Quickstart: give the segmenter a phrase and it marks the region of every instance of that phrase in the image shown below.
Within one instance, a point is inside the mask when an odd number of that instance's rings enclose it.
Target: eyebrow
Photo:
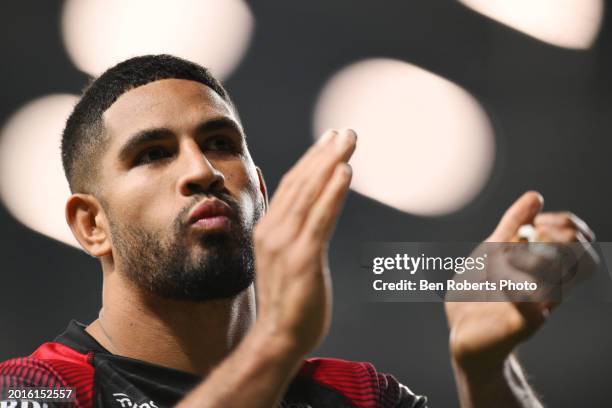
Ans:
[[[174,132],[167,128],[163,127],[147,129],[138,132],[128,139],[119,150],[119,159],[122,161],[127,161],[132,152],[136,150],[141,146],[170,139],[174,137]],[[242,128],[236,121],[228,117],[223,117],[206,121],[197,126],[196,130],[196,134],[208,133],[220,130],[232,130],[237,132],[243,140],[245,137]]]

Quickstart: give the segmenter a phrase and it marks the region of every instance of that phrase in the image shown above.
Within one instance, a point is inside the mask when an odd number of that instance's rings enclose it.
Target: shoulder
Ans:
[[[335,389],[353,402],[356,406],[369,407],[394,408],[398,407],[421,408],[426,406],[426,399],[416,395],[405,386],[397,381],[392,375],[378,372],[370,362],[359,362],[330,358],[313,358],[305,360],[298,375],[305,376],[318,383]]]
[[[18,387],[47,387],[51,388],[60,387],[65,388],[70,387],[76,389],[78,406],[87,406],[86,401],[91,401],[93,390],[93,383],[94,369],[91,363],[92,356],[87,353],[80,353],[73,349],[60,343],[51,342],[41,345],[31,356],[14,358],[0,363],[0,390]]]

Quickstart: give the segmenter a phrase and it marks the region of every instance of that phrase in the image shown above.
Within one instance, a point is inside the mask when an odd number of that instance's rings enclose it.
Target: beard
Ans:
[[[235,198],[225,194],[218,193],[213,195],[228,204],[233,210],[229,230],[219,233],[198,235],[196,243],[189,245],[186,241],[190,225],[185,220],[190,209],[204,197],[197,197],[181,211],[174,221],[171,234],[154,233],[132,225],[120,225],[109,213],[109,221],[113,243],[122,264],[123,271],[128,279],[143,289],[162,297],[177,300],[202,301],[235,297],[251,285],[255,277],[254,252],[252,238],[253,227],[263,214],[263,203],[256,203],[252,216],[247,220]],[[193,251],[193,245],[198,247]]]

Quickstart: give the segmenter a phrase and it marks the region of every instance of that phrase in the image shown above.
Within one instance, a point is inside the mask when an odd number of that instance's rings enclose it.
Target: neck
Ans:
[[[254,320],[255,310],[254,292],[253,285],[234,298],[200,302],[172,300],[164,298],[145,292],[126,279],[116,271],[105,273],[103,288],[103,305],[98,318],[85,330],[111,353],[183,371],[205,376],[233,350],[246,334]]]

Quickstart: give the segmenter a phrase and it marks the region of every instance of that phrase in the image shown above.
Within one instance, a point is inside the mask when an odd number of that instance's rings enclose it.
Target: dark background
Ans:
[[[335,296],[334,322],[328,338],[315,354],[373,362],[379,370],[391,372],[418,393],[429,395],[432,408],[458,406],[447,350],[448,333],[441,303],[366,303],[354,298],[351,287],[354,259],[364,241],[480,241],[491,232],[504,209],[526,189],[536,189],[544,195],[549,210],[568,209],[582,216],[593,228],[601,241],[612,241],[612,224],[607,211],[612,188],[609,184],[612,118],[612,17],[608,8],[598,40],[589,51],[564,50],[538,41],[477,14],[453,1],[431,0],[374,2],[347,0],[294,2],[278,1],[250,3],[256,22],[254,37],[245,58],[226,83],[238,106],[250,140],[251,151],[273,191],[281,176],[312,142],[312,107],[323,84],[336,70],[365,57],[389,57],[415,63],[460,85],[478,98],[492,119],[497,135],[497,155],[494,173],[483,192],[469,206],[454,214],[435,218],[421,218],[402,213],[351,192],[330,250]],[[30,353],[42,342],[60,333],[72,317],[87,323],[96,318],[100,302],[101,274],[97,261],[79,251],[29,231],[0,206],[0,254],[2,272],[0,306],[0,360]],[[594,301],[564,304],[541,331],[520,349],[521,358],[548,407],[607,406],[612,370],[612,329],[610,325],[612,304]],[[64,49],[58,28],[62,2],[28,0],[0,5],[0,90],[0,122],[28,101],[49,93],[80,93],[88,78],[74,67]]]

